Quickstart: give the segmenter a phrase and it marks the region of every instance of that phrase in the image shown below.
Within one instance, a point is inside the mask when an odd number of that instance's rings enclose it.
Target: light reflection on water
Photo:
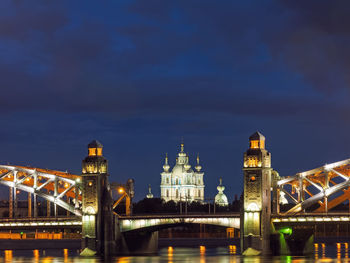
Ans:
[[[256,257],[243,257],[237,254],[237,247],[233,245],[226,247],[212,248],[201,246],[194,248],[169,247],[160,249],[158,255],[150,256],[134,256],[114,257],[109,259],[93,258],[82,258],[78,256],[78,251],[74,251],[66,249],[62,250],[46,250],[18,251],[7,250],[1,251],[0,263],[16,262],[20,263],[24,262],[45,263],[75,263],[79,262],[86,263],[98,263],[102,262],[125,263],[188,263],[192,262],[207,263],[261,263],[274,262],[299,263],[322,262],[350,262],[349,257],[349,247],[348,243],[337,243],[333,245],[329,245],[324,243],[314,243],[314,254],[310,257],[295,257],[291,256],[265,257],[260,256]]]

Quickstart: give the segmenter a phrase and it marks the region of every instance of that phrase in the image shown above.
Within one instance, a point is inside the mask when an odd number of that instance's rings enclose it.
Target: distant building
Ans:
[[[219,186],[217,186],[218,193],[215,197],[215,204],[221,206],[228,206],[228,201],[227,196],[222,192],[226,189],[225,188],[222,184],[222,178],[220,178],[219,183],[220,181]]]
[[[148,191],[149,191],[147,195],[146,194],[146,198],[150,199],[154,197],[151,191],[151,186],[149,183]]]
[[[165,159],[165,163],[163,166],[163,170],[164,170],[161,174],[161,198],[167,201],[172,200],[176,202],[181,200],[190,202],[195,201],[204,201],[204,187],[205,187],[203,179],[204,174],[201,170],[202,168],[199,163],[199,156],[197,156],[197,163],[194,170],[192,169],[190,164],[188,155],[184,151],[184,145],[185,144],[181,143],[181,149],[176,159],[176,163],[172,170],[168,162],[168,156],[166,155]]]

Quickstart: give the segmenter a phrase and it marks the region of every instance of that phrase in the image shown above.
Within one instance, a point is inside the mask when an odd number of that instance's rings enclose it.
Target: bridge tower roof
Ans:
[[[88,148],[103,148],[103,146],[99,141],[95,140],[94,140],[88,144]]]
[[[265,140],[265,136],[263,135],[258,131],[257,131],[249,137],[249,140]]]

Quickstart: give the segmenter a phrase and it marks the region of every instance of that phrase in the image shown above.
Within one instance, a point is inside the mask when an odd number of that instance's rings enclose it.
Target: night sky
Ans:
[[[0,86],[1,92],[0,115],[0,163],[21,165],[62,170],[80,174],[82,160],[87,154],[87,144],[95,138],[104,145],[104,154],[109,161],[110,181],[124,182],[129,178],[134,178],[136,183],[136,200],[143,198],[147,192],[147,185],[151,183],[154,195],[159,196],[160,175],[166,151],[168,151],[170,164],[174,165],[182,136],[193,166],[198,152],[205,172],[205,196],[213,198],[221,176],[229,199],[242,192],[242,156],[248,145],[248,137],[257,130],[265,135],[267,148],[272,154],[272,165],[283,177],[350,157],[349,89],[350,75],[350,1],[234,1],[230,0],[170,1],[158,0],[136,1],[24,1],[0,0]]]

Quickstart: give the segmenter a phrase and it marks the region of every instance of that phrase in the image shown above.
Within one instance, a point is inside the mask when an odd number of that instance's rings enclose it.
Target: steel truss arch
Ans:
[[[45,169],[20,166],[4,165],[0,165],[0,184],[36,195],[55,204],[72,213],[78,216],[82,216],[81,205],[81,190],[80,188],[81,176],[70,174],[69,173]],[[73,204],[67,201],[71,198]]]
[[[307,208],[315,204],[319,204],[319,207],[314,210],[314,212],[328,212],[328,210],[342,203],[347,200],[350,200],[350,159],[344,160],[330,164],[326,164],[323,166],[291,176],[283,178],[277,181],[277,191],[285,193],[296,205],[283,214],[285,215],[294,214],[302,212]],[[286,185],[290,186],[291,190],[283,189]],[[329,199],[333,194],[338,194],[333,199]]]

